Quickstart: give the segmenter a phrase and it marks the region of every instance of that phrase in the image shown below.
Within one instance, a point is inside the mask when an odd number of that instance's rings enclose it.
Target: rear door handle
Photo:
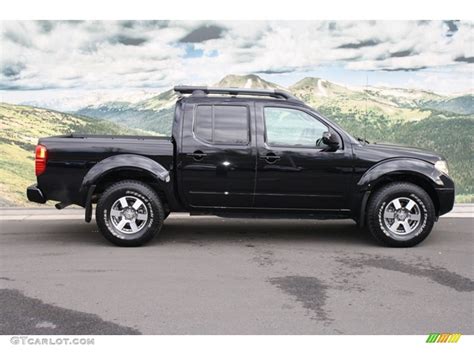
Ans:
[[[193,157],[195,161],[196,160],[203,160],[201,159],[208,155],[200,150],[197,150],[192,153],[186,154],[189,156]]]

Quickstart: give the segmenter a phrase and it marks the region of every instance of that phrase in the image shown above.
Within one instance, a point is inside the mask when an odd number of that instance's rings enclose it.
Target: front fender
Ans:
[[[381,179],[387,176],[393,175],[404,174],[416,175],[430,182],[438,187],[443,187],[444,184],[441,178],[442,173],[435,169],[433,164],[426,162],[427,161],[411,158],[397,158],[395,159],[385,160],[375,165],[365,172],[358,182],[357,185],[360,191],[362,192],[370,190]]]
[[[358,222],[359,226],[364,226],[365,222],[366,207],[371,193],[374,186],[385,179],[399,175],[412,176],[421,179],[432,186],[435,191],[440,191],[449,190],[448,197],[443,200],[449,201],[441,204],[438,213],[444,214],[451,209],[454,201],[454,184],[451,179],[435,169],[434,165],[426,161],[413,158],[394,158],[396,159],[385,160],[375,165],[365,172],[357,183],[358,191],[355,193],[353,203],[353,216]]]
[[[82,195],[85,195],[91,186],[96,184],[103,176],[117,170],[129,169],[138,170],[143,170],[147,172],[159,182],[165,184],[169,183],[170,179],[169,171],[156,161],[146,157],[132,154],[122,154],[109,157],[95,164],[88,172],[83,179],[81,186],[81,191]]]

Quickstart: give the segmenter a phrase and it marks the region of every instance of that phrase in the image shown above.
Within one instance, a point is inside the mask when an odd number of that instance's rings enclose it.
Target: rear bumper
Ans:
[[[26,191],[28,200],[33,202],[40,203],[44,204],[46,201],[46,199],[42,191],[38,188],[36,184],[29,186]]]

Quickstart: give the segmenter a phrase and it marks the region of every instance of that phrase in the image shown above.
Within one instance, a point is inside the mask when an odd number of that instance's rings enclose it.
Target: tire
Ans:
[[[97,224],[103,236],[109,241],[116,245],[124,247],[134,247],[142,245],[150,241],[154,236],[158,234],[163,224],[164,217],[165,213],[161,202],[155,191],[145,184],[141,182],[132,180],[125,180],[109,186],[99,199],[96,210],[96,218]]]
[[[373,237],[378,241],[390,247],[409,247],[417,245],[425,239],[432,230],[436,217],[434,205],[429,195],[420,187],[414,184],[405,182],[395,182],[387,185],[376,191],[370,200],[368,205],[367,220],[368,227]]]

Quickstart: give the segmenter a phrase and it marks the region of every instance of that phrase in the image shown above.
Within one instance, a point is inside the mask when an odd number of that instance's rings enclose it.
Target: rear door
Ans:
[[[254,104],[242,102],[209,101],[201,104],[186,103],[182,131],[182,144],[179,157],[179,167],[181,174],[181,187],[187,204],[195,208],[243,208],[252,206],[256,171],[256,146],[254,129],[252,124]]]

